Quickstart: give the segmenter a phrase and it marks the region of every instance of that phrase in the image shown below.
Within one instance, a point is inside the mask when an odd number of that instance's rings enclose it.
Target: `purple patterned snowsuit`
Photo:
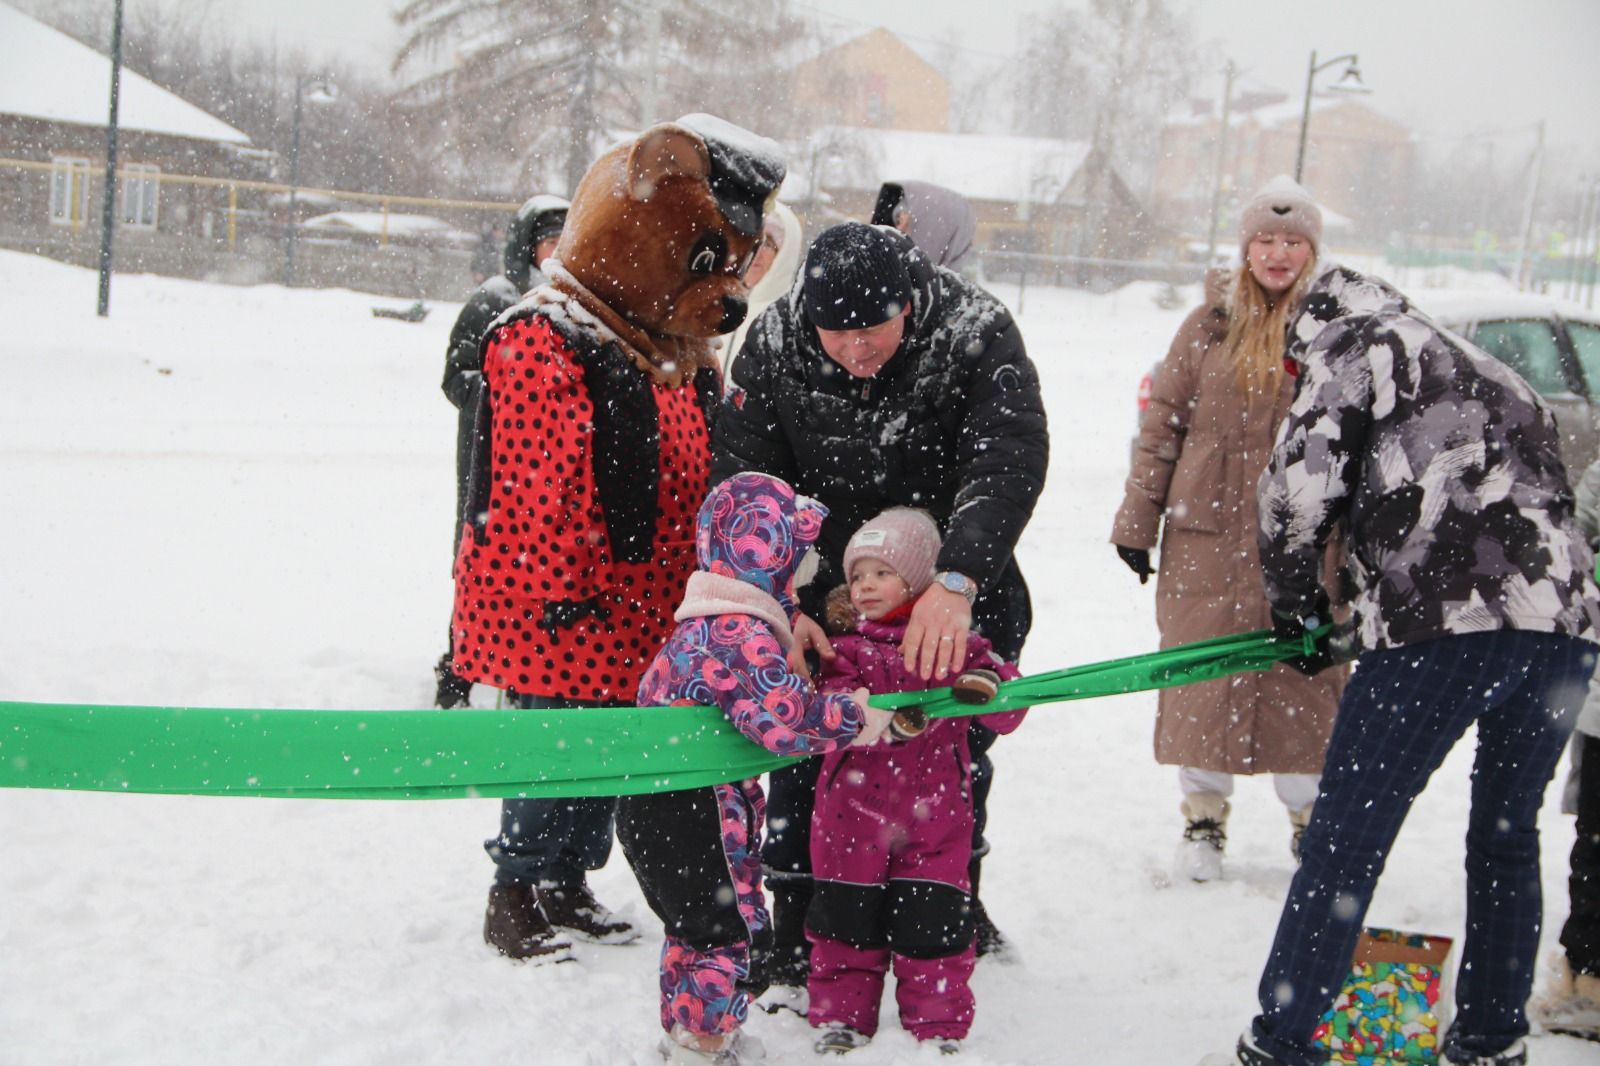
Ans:
[[[974,964],[973,932],[967,909],[973,816],[967,719],[936,719],[915,739],[840,750],[823,758],[811,828],[811,855],[817,890],[807,918],[807,934],[812,943],[809,1020],[813,1026],[841,1024],[869,1036],[875,1032],[885,975],[893,963],[901,1025],[919,1040],[966,1037],[975,1010],[969,983]],[[833,639],[836,658],[825,664],[820,684],[824,691],[851,691],[862,685],[875,694],[937,688],[905,669],[899,649],[907,622],[861,622],[856,633]],[[1015,666],[1000,661],[983,637],[969,637],[968,667],[987,666],[1008,680],[1020,676]],[[983,715],[980,721],[1002,735],[1018,727],[1026,710]]]
[[[862,711],[845,695],[824,696],[787,668],[785,658],[795,606],[793,581],[798,562],[817,537],[827,510],[767,474],[738,474],[714,488],[698,514],[696,545],[699,570],[691,577],[675,630],[642,679],[637,694],[638,706],[717,705],[747,738],[776,754],[816,755],[849,743],[861,729]],[[617,835],[648,902],[667,928],[660,973],[662,1026],[670,1032],[676,1024],[695,1034],[718,1035],[736,1030],[745,1020],[749,999],[766,987],[758,967],[752,973],[752,949],[770,940],[770,922],[761,893],[760,840],[765,801],[759,782],[754,780],[619,800]]]

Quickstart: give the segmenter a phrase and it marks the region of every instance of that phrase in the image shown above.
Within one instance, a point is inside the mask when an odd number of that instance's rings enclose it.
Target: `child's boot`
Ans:
[[[829,1023],[821,1028],[821,1033],[813,1046],[818,1055],[842,1055],[867,1045],[872,1037],[839,1023]]]
[[[663,1062],[669,1066],[750,1066],[766,1061],[765,1049],[761,1042],[738,1029],[719,1038],[693,1033],[678,1025],[661,1040],[659,1047]]]
[[[1225,826],[1229,812],[1229,805],[1221,793],[1203,791],[1186,793],[1180,807],[1187,821],[1174,861],[1175,876],[1200,883],[1222,878],[1222,860],[1226,842]]]

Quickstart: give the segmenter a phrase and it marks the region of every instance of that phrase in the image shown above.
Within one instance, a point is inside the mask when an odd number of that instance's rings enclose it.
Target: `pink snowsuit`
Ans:
[[[892,962],[902,1026],[920,1040],[966,1037],[975,1010],[969,983],[975,957],[968,901],[973,815],[967,718],[934,719],[923,734],[908,741],[842,749],[823,756],[811,829],[811,853],[817,892],[807,918],[807,936],[812,941],[809,1022],[814,1026],[841,1024],[869,1036],[875,1033],[884,980]],[[862,685],[875,694],[936,688],[905,669],[899,649],[906,622],[861,622],[857,632],[832,640],[837,657],[826,664],[818,687],[825,691],[850,691]],[[999,660],[983,637],[969,638],[967,665],[994,669],[1005,680],[1020,676],[1015,667]],[[1000,734],[1015,730],[1026,710],[983,715],[979,721]]]

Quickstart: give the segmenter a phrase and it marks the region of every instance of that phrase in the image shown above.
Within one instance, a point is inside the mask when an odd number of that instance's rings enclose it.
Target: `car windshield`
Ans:
[[[1579,361],[1590,387],[1590,396],[1600,395],[1600,326],[1581,322],[1574,322],[1569,320],[1567,324],[1569,333]]]
[[[1550,323],[1541,319],[1513,319],[1478,323],[1471,339],[1479,346],[1515,370],[1541,395],[1571,393],[1571,387],[1563,370],[1560,350]]]

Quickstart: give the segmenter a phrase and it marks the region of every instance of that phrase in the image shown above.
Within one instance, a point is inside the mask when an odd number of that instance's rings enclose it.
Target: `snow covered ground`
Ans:
[[[448,618],[454,414],[437,389],[453,305],[438,305],[423,325],[371,317],[374,296],[119,276],[108,321],[96,318],[94,274],[16,252],[0,253],[0,699],[358,709],[426,706]],[[495,801],[367,802],[175,798],[46,792],[0,792],[0,1063],[335,1064],[445,1063],[651,1064],[656,1037],[655,924],[619,854],[595,879],[601,896],[649,932],[629,948],[580,946],[578,963],[540,969],[507,963],[482,944],[479,927],[491,869],[479,842],[496,827]],[[966,1062],[1187,1064],[1230,1043],[1252,1012],[1256,980],[1291,871],[1287,822],[1266,781],[1240,781],[1225,883],[1169,884],[1164,872],[1179,830],[1174,774],[1150,758],[1152,695],[1044,707],[998,749],[984,898],[1023,956],[1016,966],[981,964],[974,984],[979,1007]],[[1123,568],[1105,541],[1125,472],[1136,380],[1164,349],[1183,311],[1159,311],[1150,285],[1103,296],[1030,288],[1021,325],[1047,390],[1054,452],[1048,491],[1020,548],[1039,616],[1023,668],[1039,670],[1154,649],[1151,592]],[[1471,745],[1460,746],[1409,818],[1369,916],[1372,923],[1459,937],[1463,921],[1462,843]],[[1545,812],[1546,949],[1566,912],[1565,869],[1574,830],[1551,801]],[[815,1061],[803,1022],[759,1016],[751,1022],[777,1066]],[[891,1004],[880,1039],[850,1059],[861,1066],[935,1061],[894,1026]],[[1544,1036],[1533,1051],[1541,1066],[1592,1064],[1592,1047]]]

